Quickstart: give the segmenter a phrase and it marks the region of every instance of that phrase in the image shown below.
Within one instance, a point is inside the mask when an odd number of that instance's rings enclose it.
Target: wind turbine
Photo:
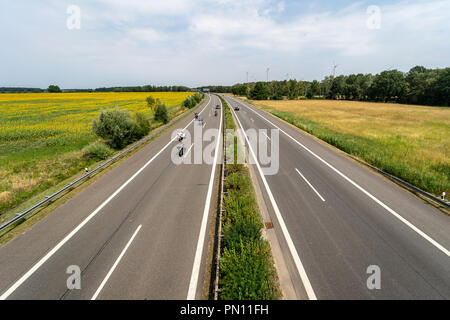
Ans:
[[[335,78],[335,76],[336,70],[339,65],[336,65],[334,61],[333,62],[333,78]]]

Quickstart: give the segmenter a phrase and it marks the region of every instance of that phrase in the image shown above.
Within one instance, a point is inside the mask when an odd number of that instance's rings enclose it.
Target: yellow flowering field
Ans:
[[[98,138],[92,133],[92,121],[102,109],[118,107],[131,112],[143,112],[149,119],[153,116],[151,111],[146,105],[146,98],[150,95],[165,102],[170,112],[175,113],[184,99],[193,94],[188,92],[172,93],[161,92],[151,93],[147,92],[127,93],[56,93],[0,94],[0,222],[2,213],[31,196],[56,184],[80,171],[83,167],[92,165],[92,161],[84,159],[81,155],[81,149]]]

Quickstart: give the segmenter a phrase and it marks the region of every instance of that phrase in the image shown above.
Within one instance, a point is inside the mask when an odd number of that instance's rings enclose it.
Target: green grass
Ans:
[[[261,218],[248,168],[241,164],[227,164],[225,168],[227,173],[224,189],[228,194],[224,200],[224,213],[222,218],[223,228],[223,242],[221,260],[219,286],[221,290],[220,299],[225,300],[274,300],[280,297],[277,275],[273,263],[270,247],[267,241],[262,238],[261,231],[264,226]],[[234,135],[227,135],[225,139],[225,147],[236,159],[238,146]],[[232,115],[225,101],[222,100],[225,110],[225,122],[227,130],[236,128]]]

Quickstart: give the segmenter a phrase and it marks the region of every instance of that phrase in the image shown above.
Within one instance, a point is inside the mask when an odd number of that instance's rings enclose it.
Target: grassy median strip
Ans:
[[[248,168],[241,164],[225,164],[226,179],[224,190],[227,194],[224,200],[224,212],[222,220],[223,226],[223,242],[220,267],[220,276],[219,287],[221,291],[220,300],[272,300],[280,298],[280,293],[277,276],[269,244],[262,236],[263,223],[261,218]],[[237,159],[237,137],[228,132],[225,137],[225,146],[227,155],[233,155]],[[225,121],[226,129],[236,129],[231,112],[226,102],[222,100],[225,110]]]

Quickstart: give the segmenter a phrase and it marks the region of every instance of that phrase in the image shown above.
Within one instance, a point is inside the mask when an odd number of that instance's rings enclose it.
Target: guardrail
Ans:
[[[177,122],[190,114],[205,102],[203,99],[198,105],[185,113],[182,114],[153,132],[118,154],[114,156],[94,169],[85,173],[83,176],[69,183],[64,187],[56,192],[46,197],[42,200],[36,204],[31,207],[20,213],[16,213],[12,218],[2,225],[0,227],[0,233],[12,226],[19,221],[38,209],[51,201],[66,191],[74,187],[81,182],[88,178],[117,160],[123,156],[141,145],[154,137],[163,131]]]
[[[450,203],[443,200],[407,182],[378,168],[374,166],[352,156],[352,158],[361,163],[367,166],[382,175],[392,180],[398,184],[402,186],[427,198],[449,209],[450,209]]]
[[[222,149],[222,157],[223,159],[221,167],[220,194],[219,213],[219,217],[217,236],[217,241],[216,264],[215,274],[214,289],[214,300],[218,300],[220,291],[219,286],[220,261],[221,252],[222,232],[222,218],[224,210],[223,206],[224,196],[225,171],[226,161],[226,154],[225,147],[226,149],[225,140],[225,134],[226,130],[225,125],[226,121],[225,120],[225,116],[222,117],[223,124],[222,126],[223,130],[222,134],[223,138]],[[221,112],[225,113],[225,107],[223,107]]]

